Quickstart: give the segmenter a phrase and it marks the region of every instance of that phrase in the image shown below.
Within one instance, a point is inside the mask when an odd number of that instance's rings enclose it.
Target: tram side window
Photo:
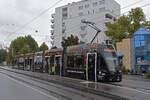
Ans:
[[[54,57],[50,57],[50,66],[54,66]]]
[[[97,63],[98,69],[106,69],[106,65],[104,59],[101,55],[98,55],[97,59]]]
[[[67,59],[67,66],[70,67],[74,67],[74,56],[68,56]]]
[[[82,68],[84,65],[84,56],[76,56],[76,58],[75,63],[76,67]]]

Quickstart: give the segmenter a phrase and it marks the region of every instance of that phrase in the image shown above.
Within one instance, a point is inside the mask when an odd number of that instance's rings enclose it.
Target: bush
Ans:
[[[140,72],[140,68],[138,66],[136,69],[136,73],[139,73]]]
[[[148,79],[150,79],[150,72],[146,74],[145,75],[144,77]]]
[[[124,65],[123,67],[122,65],[121,69],[123,73],[127,73],[127,71]]]

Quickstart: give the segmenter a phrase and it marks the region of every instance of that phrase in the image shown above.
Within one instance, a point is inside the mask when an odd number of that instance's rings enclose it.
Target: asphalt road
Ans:
[[[79,90],[71,89],[73,88],[64,87],[60,85],[58,85],[44,81],[36,79],[26,76],[20,75],[10,72],[4,70],[0,70],[0,100],[112,100],[112,99],[96,95],[88,93],[89,92],[83,92]]]

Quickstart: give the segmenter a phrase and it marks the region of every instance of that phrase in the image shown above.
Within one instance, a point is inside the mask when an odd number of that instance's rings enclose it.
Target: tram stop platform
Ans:
[[[52,83],[61,85],[72,88],[80,90],[86,92],[92,93],[94,94],[103,96],[115,99],[116,100],[149,100],[150,96],[150,93],[146,92],[139,91],[135,89],[130,88],[122,86],[118,86],[104,83],[96,82],[92,82],[84,80],[77,79],[65,77],[58,76],[54,75],[50,75],[43,73],[38,73],[29,71],[25,71],[16,69],[13,69],[9,67],[0,67],[2,69],[13,72],[20,74],[22,74],[31,77],[37,78],[43,80],[48,81]]]

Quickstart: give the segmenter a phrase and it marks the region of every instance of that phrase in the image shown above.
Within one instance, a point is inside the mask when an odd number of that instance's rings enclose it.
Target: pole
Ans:
[[[101,31],[98,27],[96,27],[94,22],[87,21],[83,20],[81,20],[81,22],[86,24],[98,32],[96,34],[91,41],[92,44],[93,42],[97,36]]]
[[[96,35],[94,37],[91,41],[92,44],[93,42],[97,36],[101,31],[97,31]]]

